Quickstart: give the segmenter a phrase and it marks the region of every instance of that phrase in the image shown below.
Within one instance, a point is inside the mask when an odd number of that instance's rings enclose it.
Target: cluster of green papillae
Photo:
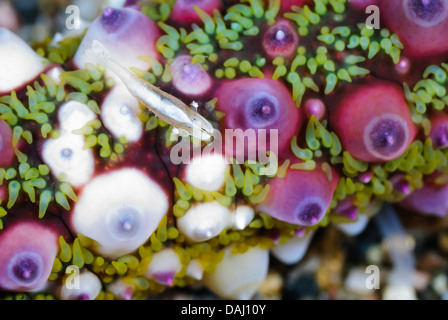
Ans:
[[[170,65],[177,54],[187,52],[216,80],[244,77],[279,79],[289,86],[292,98],[299,108],[306,94],[330,95],[349,84],[368,75],[377,61],[399,62],[403,46],[397,36],[385,28],[375,30],[358,21],[355,25],[349,23],[346,0],[315,0],[312,6],[294,7],[282,16],[294,24],[300,43],[292,58],[268,58],[260,51],[253,52],[249,44],[259,37],[264,28],[273,24],[279,16],[280,0],[247,0],[227,8],[224,14],[216,10],[210,16],[199,8],[195,9],[202,21],[188,29],[183,27],[177,28],[169,24],[169,16],[175,1],[161,1],[143,5],[141,11],[156,22],[164,34],[156,41],[156,48],[166,60],[160,62],[150,57],[143,57],[150,67],[149,71],[132,67],[133,72],[147,81],[159,86],[169,87],[171,82]],[[262,165],[258,163],[233,164],[225,171],[225,186],[222,192],[204,191],[173,177],[175,197],[172,211],[175,218],[180,218],[194,203],[216,201],[223,206],[232,207],[239,201],[253,206],[263,201],[270,191],[269,180],[275,176],[282,179],[289,170],[314,170],[318,165],[332,180],[332,167],[338,168],[341,174],[330,208],[323,219],[317,225],[306,228],[314,230],[332,223],[344,223],[352,220],[334,212],[339,202],[351,196],[360,213],[369,215],[376,212],[382,201],[395,202],[402,200],[406,196],[395,189],[390,178],[398,173],[403,173],[412,190],[422,187],[424,177],[437,171],[448,172],[448,149],[435,149],[429,135],[431,124],[429,112],[443,110],[448,104],[448,64],[429,66],[412,88],[404,82],[403,91],[408,102],[413,122],[421,128],[424,134],[423,140],[415,140],[399,158],[383,163],[368,163],[355,158],[343,148],[337,134],[329,129],[327,120],[320,121],[311,115],[305,127],[305,141],[299,142],[295,136],[290,140],[290,149],[300,162],[292,164],[287,160],[279,164],[277,172],[269,177],[258,174]],[[134,298],[142,298],[164,291],[164,286],[143,276],[154,253],[165,247],[174,248],[184,268],[176,275],[173,286],[183,287],[192,284],[195,280],[185,276],[190,259],[199,259],[207,272],[211,272],[223,256],[222,247],[234,243],[236,251],[243,252],[252,246],[273,247],[275,243],[267,235],[267,230],[275,229],[280,231],[280,242],[286,241],[304,227],[281,222],[262,212],[257,212],[251,223],[243,230],[224,230],[216,237],[203,243],[190,244],[166,216],[145,245],[140,246],[137,253],[123,256],[115,260],[106,259],[94,253],[95,242],[79,233],[71,244],[61,236],[59,240],[60,249],[53,266],[49,281],[62,281],[69,264],[95,272],[106,285],[119,277],[137,288]],[[13,130],[13,142],[14,148],[22,137],[31,147],[39,134],[44,139],[59,137],[58,129],[54,127],[57,108],[64,102],[74,100],[84,103],[96,113],[100,115],[99,98],[115,84],[104,76],[104,70],[92,66],[85,70],[65,71],[61,73],[61,82],[57,83],[45,74],[26,89],[26,97],[18,98],[16,92],[0,97],[0,119],[5,120]],[[0,203],[0,218],[4,218],[19,200],[38,204],[38,217],[42,219],[50,206],[69,211],[78,198],[71,185],[62,177],[52,178],[48,166],[15,149],[18,166],[0,169],[0,185],[8,186],[8,203]],[[85,136],[85,149],[91,148],[102,162],[115,161],[126,154],[128,141],[112,137],[97,118],[75,133]],[[58,47],[45,43],[36,45],[36,51],[54,63],[64,64],[72,58],[80,42],[81,38],[65,39]],[[171,126],[156,117],[143,106],[139,117],[147,131],[162,129],[167,148],[172,145]],[[13,299],[52,299],[51,294],[20,294],[7,296]],[[114,299],[113,293],[102,291],[96,299]],[[214,109],[216,99],[205,102]],[[215,110],[218,121],[226,116]],[[438,178],[439,183],[446,183],[446,175]],[[366,181],[359,179],[362,174],[370,176]]]
[[[37,134],[46,139],[57,138],[60,134],[58,128],[53,127],[51,123],[55,121],[55,112],[60,104],[67,101],[74,100],[84,103],[96,113],[100,113],[98,105],[94,99],[95,95],[104,91],[110,83],[106,84],[102,71],[93,67],[88,70],[66,71],[61,74],[62,83],[57,84],[46,74],[41,74],[41,82],[35,81],[32,86],[28,84],[26,93],[27,99],[19,100],[15,91],[8,95],[1,97],[0,110],[0,119],[7,121],[13,130],[13,147],[16,147],[21,138],[31,147]],[[39,203],[39,218],[43,218],[49,206],[53,202],[66,210],[70,210],[69,200],[76,202],[78,198],[69,183],[65,182],[63,176],[58,177],[59,182],[55,184],[50,175],[50,170],[48,166],[34,159],[30,159],[26,154],[15,148],[15,152],[18,162],[18,167],[0,168],[0,185],[7,185],[9,197],[5,208],[0,206],[1,217],[5,216],[8,210],[14,206],[21,193],[32,203]],[[99,153],[101,157],[113,160],[120,153],[124,152],[124,146],[117,141],[111,149],[110,138],[106,133],[100,131],[103,124],[99,121],[92,121],[85,127],[75,133],[87,136],[85,149],[100,146]]]

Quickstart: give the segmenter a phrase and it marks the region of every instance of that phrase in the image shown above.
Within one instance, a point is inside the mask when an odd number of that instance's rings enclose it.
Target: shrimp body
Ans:
[[[184,103],[180,100],[148,82],[138,77],[119,64],[118,62],[111,58],[107,50],[101,42],[94,40],[90,49],[86,50],[86,54],[92,59],[104,65],[118,77],[124,84],[132,95],[137,99],[158,117],[180,131],[190,135],[201,140],[209,140],[213,134],[214,130],[213,126],[197,112],[191,109]]]

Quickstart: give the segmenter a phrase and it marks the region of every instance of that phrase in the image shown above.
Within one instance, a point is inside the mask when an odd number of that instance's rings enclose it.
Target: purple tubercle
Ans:
[[[439,112],[432,116],[430,120],[431,120],[431,130],[429,136],[431,138],[433,146],[438,149],[442,149],[448,147],[448,115],[443,112]]]
[[[263,37],[262,43],[264,51],[269,57],[274,58],[278,56],[289,57],[295,52],[299,42],[299,39],[291,23],[287,20],[282,20],[277,21],[273,26],[268,28]]]
[[[159,283],[169,286],[173,285],[174,284],[175,272],[167,271],[165,272],[161,272],[155,273],[152,275],[153,279]]]
[[[199,63],[192,63],[192,58],[188,55],[178,55],[173,61],[170,66],[170,72],[172,77],[172,81],[176,89],[184,94],[191,96],[196,96],[204,94],[212,87],[212,81],[208,73],[202,67]]]
[[[426,182],[425,183],[422,188],[414,190],[413,192],[402,201],[400,203],[401,206],[407,209],[426,215],[432,215],[440,217],[444,217],[448,212],[448,185],[438,185]]]
[[[345,217],[353,221],[355,221],[357,217],[359,212],[357,207],[354,204],[355,197],[353,196],[348,196],[348,197],[338,203],[336,207],[333,209],[334,213]]]
[[[308,118],[309,118],[313,115],[315,116],[316,120],[321,121],[324,119],[326,112],[326,107],[324,103],[321,99],[314,98],[312,99],[308,99],[305,103],[304,105],[305,109],[305,113]]]
[[[46,226],[34,221],[20,221],[10,224],[0,235],[0,246],[2,249],[2,253],[0,257],[0,288],[12,291],[29,291],[34,290],[42,286],[48,279],[58,248],[58,235],[56,229],[51,228],[51,222]]]
[[[363,173],[360,173],[358,176],[358,180],[361,182],[366,184],[370,182],[373,177],[373,172],[369,171]]]
[[[411,187],[410,182],[406,179],[406,175],[404,174],[396,174],[390,178],[390,180],[393,186],[394,190],[398,191],[405,195],[409,195],[411,192]]]
[[[279,81],[270,79],[240,78],[241,79],[227,81],[222,84],[214,94],[218,98],[217,109],[226,114],[222,123],[222,129],[234,129],[237,140],[243,141],[245,133],[254,132],[256,134],[265,133],[269,138],[266,143],[257,143],[247,146],[245,151],[245,155],[250,154],[255,151],[259,151],[272,150],[273,145],[280,152],[289,147],[290,139],[300,130],[301,115],[286,87]],[[226,154],[234,153],[234,158],[240,156],[243,151],[237,145],[233,151],[226,147]],[[271,143],[270,139],[272,132],[277,132],[278,136],[278,140]],[[241,134],[235,130],[241,129]]]
[[[307,226],[315,225],[321,221],[330,206],[333,196],[335,190],[339,180],[339,176],[335,170],[332,171],[332,177],[330,181],[327,175],[318,164],[314,170],[300,170],[292,169],[288,170],[286,176],[282,178],[274,177],[270,182],[270,191],[266,199],[256,206],[257,210],[267,214],[279,220],[296,225]]]
[[[409,110],[402,88],[393,82],[374,80],[358,86],[353,86],[345,92],[341,100],[330,115],[330,125],[338,136],[344,149],[357,159],[368,162],[383,162],[392,160],[402,155],[413,141],[417,131],[416,127],[412,121]]]

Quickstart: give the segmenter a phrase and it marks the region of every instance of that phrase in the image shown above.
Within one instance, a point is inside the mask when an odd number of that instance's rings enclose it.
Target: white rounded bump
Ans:
[[[77,130],[83,128],[88,122],[93,120],[97,118],[95,112],[91,110],[88,106],[80,102],[72,100],[62,104],[59,108],[58,113],[58,118],[61,130],[66,131],[70,134],[73,130]]]
[[[199,157],[193,157],[186,168],[186,182],[195,187],[203,190],[212,191],[210,192],[217,191],[225,184],[225,171],[228,165],[223,155],[215,153],[211,153],[209,154],[204,154]]]
[[[203,277],[204,272],[204,268],[202,264],[196,259],[191,259],[189,263],[186,271],[186,275],[192,278],[197,280],[201,280]]]
[[[47,74],[55,84],[58,85],[61,83],[61,79],[60,76],[64,71],[64,69],[63,68],[59,66],[55,66],[46,72],[46,76]]]
[[[139,102],[134,96],[132,96],[124,85],[118,84],[107,95],[101,106],[101,118],[104,125],[115,138],[125,137],[129,142],[135,142],[139,140],[143,133],[143,125],[141,121],[137,116],[140,111]]]
[[[298,262],[303,258],[307,251],[310,243],[314,234],[314,230],[310,230],[300,237],[296,237],[290,238],[288,242],[284,243],[277,244],[274,248],[271,249],[271,253],[280,261],[285,264],[290,265],[294,264]]]
[[[357,214],[357,220],[352,222],[342,223],[335,224],[337,228],[344,232],[347,235],[352,236],[356,236],[363,232],[365,229],[369,221],[370,220],[366,214]]]
[[[218,235],[231,224],[231,215],[229,209],[223,206],[216,201],[211,202],[206,202],[198,204],[189,209],[183,216],[177,219],[177,226],[180,232],[189,240],[195,242],[199,242],[206,241]]]
[[[127,282],[121,278],[120,278],[112,282],[109,286],[108,284],[107,290],[113,294],[117,298],[118,298],[126,300],[131,300],[134,292],[135,290],[135,286]]]
[[[233,220],[233,228],[237,229],[238,230],[244,230],[252,221],[255,215],[255,212],[253,208],[249,206],[237,206],[236,210],[234,211]]]
[[[79,277],[76,282],[79,284],[79,287],[70,287],[65,284],[61,286],[60,293],[60,299],[65,300],[80,300],[78,299],[87,300],[94,300],[102,290],[102,284],[98,276],[93,273],[89,271],[84,271],[78,275]]]
[[[44,69],[48,62],[44,59],[35,53],[33,49],[24,41],[14,33],[5,28],[0,28],[0,68],[1,72],[0,77],[0,92],[9,92],[21,86],[37,77]]]
[[[95,251],[106,257],[115,258],[133,252],[141,245],[145,243],[158,226],[161,220],[168,210],[168,203],[167,196],[160,186],[143,172],[137,169],[125,168],[100,175],[91,181],[84,187],[74,208],[72,219],[73,229],[96,241]]]
[[[153,280],[159,283],[167,285],[172,285],[175,276],[182,268],[179,255],[171,248],[166,248],[154,254],[152,258],[144,275],[148,278]]]
[[[46,140],[43,146],[42,153],[42,159],[49,167],[56,178],[61,178],[75,187],[81,186],[90,180],[94,172],[95,160],[92,151],[89,149],[83,150],[84,143],[84,138],[83,136],[66,133],[58,137],[59,138]]]
[[[252,298],[255,294],[267,275],[269,262],[269,251],[258,247],[253,247],[242,253],[232,253],[233,246],[230,246],[225,249],[224,258],[218,263],[214,272],[204,274],[204,284],[213,292],[220,297],[226,299],[230,299],[247,300]]]

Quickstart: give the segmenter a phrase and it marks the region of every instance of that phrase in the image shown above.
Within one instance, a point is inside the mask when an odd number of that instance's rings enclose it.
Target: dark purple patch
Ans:
[[[434,135],[433,141],[432,141],[435,148],[439,148],[442,149],[448,147],[448,127],[444,126],[441,126],[436,132]]]
[[[121,27],[122,27],[123,20],[125,19],[125,13],[121,10],[115,9],[110,7],[106,7],[103,12],[103,13],[101,17],[101,21],[103,26],[106,30],[107,32],[112,33],[116,31]]]
[[[248,101],[246,107],[246,114],[247,120],[251,128],[252,126],[259,127],[266,127],[270,125],[277,120],[278,116],[278,107],[276,99],[272,99],[266,95],[265,95]]]
[[[39,265],[32,258],[28,257],[19,258],[19,259],[12,268],[12,271],[16,279],[23,283],[32,283],[39,275]]]
[[[89,295],[85,293],[81,293],[83,294],[78,295],[77,300],[90,300]]]
[[[279,25],[279,26],[270,31],[267,35],[267,37],[269,40],[272,47],[285,47],[289,46],[294,43],[294,38],[293,34],[290,29],[287,25]]]
[[[313,225],[320,221],[321,217],[322,217],[323,213],[322,207],[319,204],[315,203],[311,203],[306,205],[300,210],[300,211],[297,216],[299,223],[307,226],[309,225]]]
[[[408,0],[408,9],[414,18],[429,22],[433,20],[438,18],[444,12],[446,4],[445,0]]]
[[[380,121],[376,124],[370,132],[369,136],[371,144],[375,151],[382,155],[386,156],[390,156],[398,151],[402,148],[406,141],[406,134],[404,129],[401,123],[397,121],[390,119],[385,119]]]

